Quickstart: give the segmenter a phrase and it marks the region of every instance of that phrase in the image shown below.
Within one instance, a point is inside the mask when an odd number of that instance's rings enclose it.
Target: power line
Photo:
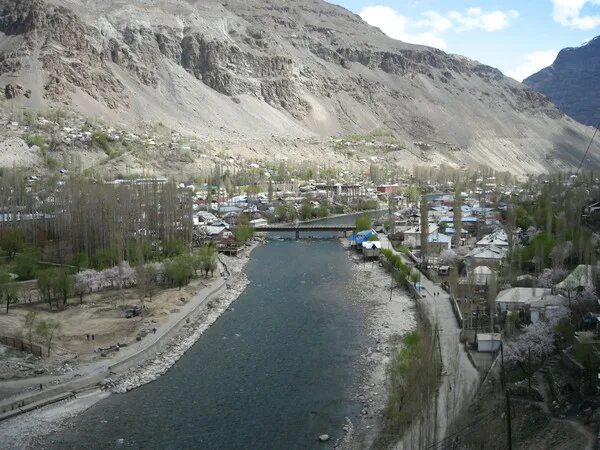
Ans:
[[[600,127],[600,121],[599,121],[596,126],[592,137],[582,158],[579,164],[579,166],[577,170],[577,173],[579,173],[584,162],[587,157],[588,154],[592,144]]]
[[[470,424],[453,433],[438,441],[425,448],[426,450],[435,448],[439,445],[461,434],[465,431],[479,424],[484,421],[489,417],[493,415],[497,415],[497,411],[493,410],[492,411],[476,420]]]

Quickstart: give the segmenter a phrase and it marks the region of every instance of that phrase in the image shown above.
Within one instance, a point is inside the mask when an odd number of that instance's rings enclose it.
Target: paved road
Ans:
[[[480,377],[478,372],[469,359],[463,345],[459,342],[460,328],[452,310],[449,296],[438,284],[434,283],[421,272],[421,283],[423,287],[421,294],[422,298],[418,300],[424,308],[433,325],[438,326],[443,367],[443,376],[437,399],[437,406],[436,429],[434,442],[439,442],[445,437],[449,426],[459,415],[463,406],[467,406],[478,388]],[[401,256],[406,263],[413,264],[405,255],[397,252],[393,249],[387,237],[380,234],[382,248],[388,248]],[[406,440],[399,444],[399,448],[410,448],[410,440]],[[441,448],[440,444],[431,448]],[[439,292],[439,296],[432,295]]]

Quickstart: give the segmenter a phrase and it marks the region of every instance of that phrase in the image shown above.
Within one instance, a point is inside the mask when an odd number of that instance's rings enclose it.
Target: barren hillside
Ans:
[[[523,83],[546,95],[566,113],[583,124],[597,126],[600,116],[600,35],[581,47],[566,48],[561,51],[552,65],[525,79]]]
[[[392,129],[401,152],[395,154],[396,163],[412,165],[428,162],[477,163],[521,173],[565,168],[579,162],[591,135],[590,129],[565,116],[546,97],[506,77],[496,69],[436,49],[406,44],[389,38],[344,9],[318,0],[261,1],[253,0],[26,0],[0,0],[0,85],[5,88],[10,106],[43,110],[52,106],[73,110],[118,126],[136,128],[157,122],[246,153],[249,141],[268,157],[276,157],[279,146],[269,147],[273,135],[301,139],[297,146],[309,139],[323,141],[314,157],[334,151],[326,137],[368,133],[377,128]],[[587,163],[600,166],[600,149],[595,145]]]

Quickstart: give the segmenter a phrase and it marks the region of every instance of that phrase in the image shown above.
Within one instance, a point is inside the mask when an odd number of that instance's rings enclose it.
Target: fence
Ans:
[[[20,351],[27,352],[37,356],[43,356],[42,347],[38,345],[32,344],[27,343],[20,339],[6,336],[0,336],[0,344],[14,348]]]

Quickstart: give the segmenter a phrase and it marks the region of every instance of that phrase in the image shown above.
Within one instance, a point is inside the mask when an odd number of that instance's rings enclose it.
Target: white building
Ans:
[[[421,229],[420,225],[418,226],[412,227],[405,231],[404,232],[404,245],[413,248],[420,248],[421,244]],[[429,235],[432,235],[437,232],[438,228],[437,224],[429,223]]]
[[[500,333],[479,333],[476,335],[477,345],[477,350],[480,352],[495,352],[501,349],[502,339]]]

